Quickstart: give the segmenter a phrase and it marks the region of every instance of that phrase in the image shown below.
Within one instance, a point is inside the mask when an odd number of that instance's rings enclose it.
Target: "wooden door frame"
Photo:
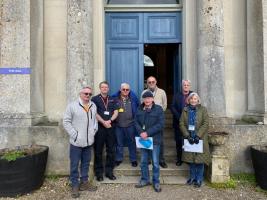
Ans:
[[[193,85],[192,89],[195,90],[197,89],[197,52],[193,51],[197,49],[197,24],[196,15],[197,4],[196,0],[190,1],[183,1],[181,9],[182,11],[182,19],[183,21],[182,26],[183,32],[182,45],[182,77],[186,79],[190,79]],[[105,6],[104,1],[93,0],[93,36],[94,34],[93,43],[94,73],[93,71],[94,79],[94,90],[98,92],[98,83],[105,79]],[[168,11],[162,7],[154,8],[150,5],[146,10],[162,11]],[[133,11],[137,11],[137,8],[131,10]],[[126,9],[123,11],[131,11]]]

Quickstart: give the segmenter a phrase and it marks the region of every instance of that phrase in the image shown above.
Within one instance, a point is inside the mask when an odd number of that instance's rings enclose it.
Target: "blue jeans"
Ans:
[[[141,165],[140,163],[141,171],[141,177],[140,184],[146,184],[150,183],[149,169],[148,164],[148,159],[150,156],[152,157],[153,171],[152,169],[153,175],[153,180],[152,178],[153,185],[158,184],[160,183],[159,178],[160,174],[159,159],[160,149],[160,145],[153,145],[153,150],[143,149],[141,149]],[[152,156],[150,155],[152,154]]]
[[[135,134],[136,130],[134,125],[132,125],[128,127],[116,127],[116,136],[117,140],[116,153],[116,161],[122,161],[123,159],[124,146],[124,142],[125,140],[128,147],[129,153],[130,162],[137,161],[136,151]]]
[[[191,163],[189,164],[190,168],[190,179],[198,181],[203,182],[204,170],[204,165],[203,163],[199,164],[195,163]]]
[[[90,165],[91,155],[91,146],[83,147],[77,147],[71,144],[70,145],[70,179],[72,187],[75,187],[79,185],[79,170],[78,172],[79,163],[80,161],[80,181],[83,182],[88,181],[89,163]]]

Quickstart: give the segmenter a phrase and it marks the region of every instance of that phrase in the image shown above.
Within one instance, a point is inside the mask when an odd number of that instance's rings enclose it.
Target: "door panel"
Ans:
[[[141,13],[106,13],[106,34],[107,42],[110,43],[142,43],[143,41],[143,14]]]
[[[108,44],[107,47],[107,63],[106,61],[107,67],[107,79],[110,84],[110,94],[112,94],[119,90],[121,83],[126,82],[130,84],[132,90],[138,95],[140,95],[143,89],[143,82],[144,78],[143,71],[143,44]]]
[[[145,32],[144,41],[146,43],[180,43],[182,39],[181,34],[181,13],[173,13],[169,12],[171,13],[144,13],[144,27]]]

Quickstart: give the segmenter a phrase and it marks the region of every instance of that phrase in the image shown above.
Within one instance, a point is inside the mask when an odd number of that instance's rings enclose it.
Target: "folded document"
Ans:
[[[203,153],[203,140],[199,140],[199,143],[197,144],[190,144],[188,140],[189,139],[184,139],[184,143],[183,148],[185,152],[192,152],[199,153]]]
[[[140,137],[135,137],[136,143],[136,147],[138,148],[151,149],[152,151],[153,147],[153,138],[151,137],[146,138],[148,139],[143,139]]]

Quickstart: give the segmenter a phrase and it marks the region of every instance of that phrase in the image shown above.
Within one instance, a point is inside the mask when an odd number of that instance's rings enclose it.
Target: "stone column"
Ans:
[[[262,0],[262,4],[263,22],[263,57],[264,79],[264,124],[267,124],[267,0]]]
[[[37,0],[33,1],[25,0],[2,0],[0,3],[0,67],[1,71],[0,76],[0,89],[1,93],[0,98],[0,126],[30,126],[36,123],[43,118],[44,107],[43,104],[43,48],[43,0]]]
[[[31,101],[30,101],[32,121],[32,125],[37,124],[42,121],[42,122],[47,120],[45,116],[44,109],[44,61],[43,57],[44,53],[44,36],[43,38],[44,27],[43,23],[44,19],[44,7],[43,0],[31,0],[31,6],[30,4],[31,9],[30,11],[31,15],[30,24],[30,63],[32,71],[31,76]]]
[[[17,68],[18,71],[24,69],[29,72],[18,74],[9,74],[13,72],[4,71],[0,75],[0,89],[1,93],[0,98],[0,126],[26,126],[31,125],[30,106],[30,84],[31,78],[29,73],[30,63],[30,0],[1,0],[0,3],[0,68]]]
[[[93,64],[93,29],[92,31],[93,23],[92,25],[93,1],[91,0],[68,0],[67,32],[67,70],[67,78],[66,82],[67,88],[67,101],[69,102],[77,99],[78,93],[81,87],[85,85],[89,85],[93,88],[93,75],[94,71]]]
[[[263,73],[264,75],[263,66],[263,32],[262,13],[263,15],[262,8],[262,0],[256,0],[252,1],[247,1],[247,88],[247,113],[243,118],[252,122],[262,121],[262,119],[264,112],[264,80]]]
[[[211,117],[217,117],[221,118],[226,116],[225,88],[225,73],[224,50],[224,29],[223,6],[223,0],[198,0],[197,2],[198,20],[197,25],[198,23],[198,61],[197,59],[198,69],[197,71],[198,75],[198,88],[199,94],[202,100],[202,104],[208,108]]]

